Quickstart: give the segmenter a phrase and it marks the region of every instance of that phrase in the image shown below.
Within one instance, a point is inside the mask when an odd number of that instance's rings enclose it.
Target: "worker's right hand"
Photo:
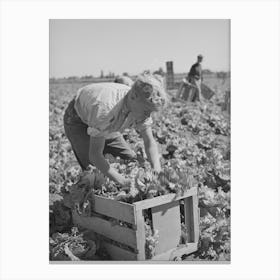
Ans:
[[[130,179],[125,179],[123,183],[121,185],[121,189],[125,191],[129,191],[132,186],[132,180]]]

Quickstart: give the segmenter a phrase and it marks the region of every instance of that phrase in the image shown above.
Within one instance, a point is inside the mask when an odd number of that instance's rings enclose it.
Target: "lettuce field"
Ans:
[[[175,98],[175,91],[169,93],[169,104],[161,113],[154,116],[153,133],[158,145],[161,154],[162,174],[153,174],[146,157],[142,141],[134,130],[125,132],[124,137],[137,154],[138,160],[133,162],[125,162],[121,159],[106,155],[107,160],[121,173],[132,180],[134,185],[129,189],[121,189],[102,175],[93,166],[89,171],[82,172],[74,156],[69,142],[64,133],[63,122],[64,111],[78,89],[87,83],[70,82],[58,83],[54,82],[50,83],[49,108],[49,218],[49,256],[50,260],[111,260],[102,246],[102,239],[90,232],[78,229],[72,224],[71,208],[75,207],[81,214],[90,216],[92,211],[89,193],[93,193],[113,199],[129,203],[158,196],[169,193],[178,193],[197,185],[199,194],[200,220],[200,231],[199,248],[197,252],[181,258],[176,261],[230,261],[230,195],[231,191],[230,178],[230,117],[228,112],[222,110],[225,91],[228,84],[217,79],[210,82],[216,93],[211,99],[204,103],[191,103]],[[154,232],[151,226],[148,215],[145,219],[146,225],[146,258],[153,256],[158,233]],[[182,226],[182,241],[186,233]]]

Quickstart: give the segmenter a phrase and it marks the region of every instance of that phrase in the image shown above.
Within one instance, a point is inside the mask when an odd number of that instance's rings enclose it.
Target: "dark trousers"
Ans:
[[[189,80],[190,83],[195,86],[195,88],[191,88],[189,92],[189,99],[187,99],[191,102],[200,101],[201,99],[201,80],[198,80],[193,77],[190,77]]]
[[[64,117],[64,125],[65,133],[70,142],[75,155],[82,169],[85,170],[90,163],[89,158],[89,151],[90,137],[87,133],[88,126],[82,121],[76,112],[74,105],[74,99],[69,104],[65,112]],[[114,156],[114,157],[118,156],[123,159],[135,159],[137,154],[133,151],[120,133],[116,137],[106,138],[104,147],[103,154],[110,154]]]

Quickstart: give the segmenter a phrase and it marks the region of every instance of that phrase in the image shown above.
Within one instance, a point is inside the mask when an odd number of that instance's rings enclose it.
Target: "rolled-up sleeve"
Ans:
[[[87,132],[88,135],[92,137],[104,137],[108,134],[105,133],[107,132],[101,131],[93,127],[88,127]]]
[[[107,136],[109,132],[108,133],[107,129],[109,125],[108,114],[109,107],[108,109],[107,106],[100,102],[98,102],[92,106],[90,112],[88,112],[88,118],[87,122],[89,127],[88,127],[87,131],[88,135],[92,136],[93,137],[99,137],[103,136],[105,137]]]

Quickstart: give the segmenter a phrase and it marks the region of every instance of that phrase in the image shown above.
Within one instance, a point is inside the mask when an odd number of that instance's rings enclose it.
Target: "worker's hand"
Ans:
[[[122,185],[121,183],[121,190],[128,191],[129,191],[132,186],[132,180],[128,179],[125,179],[123,183]]]
[[[77,186],[80,188],[93,188],[95,183],[95,174],[93,173],[87,172],[83,172],[85,173],[81,174],[79,181],[77,182]]]

